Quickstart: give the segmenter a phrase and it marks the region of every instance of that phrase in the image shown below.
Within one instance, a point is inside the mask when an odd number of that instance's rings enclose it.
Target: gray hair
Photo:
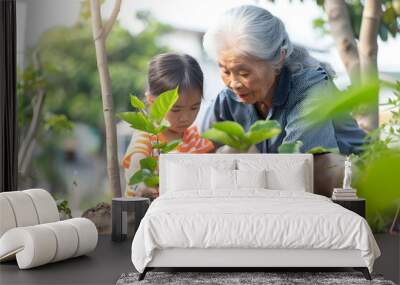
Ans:
[[[311,56],[305,48],[292,44],[282,21],[263,8],[251,5],[242,5],[228,10],[224,13],[215,26],[211,27],[206,33],[203,39],[203,45],[205,50],[211,57],[216,58],[219,51],[225,48],[234,48],[241,54],[254,56],[270,63],[275,69],[279,69],[279,62],[281,57],[281,53],[285,51],[285,57],[284,62],[294,74],[300,72],[305,68],[322,66],[332,78],[335,74],[329,64],[323,63]]]

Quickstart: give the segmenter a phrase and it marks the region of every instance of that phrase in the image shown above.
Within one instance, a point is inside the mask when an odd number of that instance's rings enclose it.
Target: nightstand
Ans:
[[[126,239],[131,239],[135,235],[136,231],[150,204],[150,199],[141,197],[137,197],[127,198],[122,197],[120,198],[112,198],[112,241],[122,241]]]
[[[336,200],[332,199],[333,202],[340,205],[345,208],[354,212],[365,218],[365,216],[366,202],[364,198],[356,198],[358,199],[348,200]]]

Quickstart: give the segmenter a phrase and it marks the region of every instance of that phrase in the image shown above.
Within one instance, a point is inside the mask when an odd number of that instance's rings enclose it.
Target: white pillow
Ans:
[[[167,167],[168,167],[167,187],[167,191],[181,191],[197,189],[211,189],[210,175],[210,171],[208,167],[194,166],[192,165],[189,167],[185,165],[173,163],[169,163]]]
[[[250,160],[238,159],[238,166],[239,170],[245,170],[256,171],[262,169],[266,169],[266,174],[267,188],[273,190],[305,191],[309,188],[308,186],[311,181],[308,181],[309,173],[308,174],[309,168],[306,161],[294,161],[285,157],[279,158],[275,157],[275,158],[268,157],[268,159],[258,159]]]
[[[172,191],[184,191],[188,190],[211,191],[213,189],[211,181],[212,171],[213,168],[218,169],[223,169],[227,171],[235,169],[236,165],[236,160],[220,158],[222,159],[209,159],[200,155],[196,155],[196,159],[190,160],[186,159],[172,161],[168,161],[164,166],[167,173],[165,188],[167,192]]]
[[[234,170],[220,169],[212,168],[211,174],[212,188],[214,190],[231,190],[238,190],[242,188],[267,188],[266,169],[260,170]]]
[[[211,186],[213,190],[223,189],[226,190],[236,190],[236,170],[228,169],[218,169],[213,167],[211,170],[211,176],[212,186]]]
[[[267,172],[264,168],[263,170],[235,170],[236,174],[237,188],[267,188]]]
[[[305,163],[298,163],[294,164],[289,168],[284,170],[276,169],[271,169],[267,171],[267,175],[268,187],[269,189],[278,190],[301,191],[306,192],[307,183],[307,175]]]

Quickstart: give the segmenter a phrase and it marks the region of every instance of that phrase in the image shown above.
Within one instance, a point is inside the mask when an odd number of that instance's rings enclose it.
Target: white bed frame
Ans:
[[[206,249],[182,248],[156,249],[152,260],[140,275],[138,280],[142,280],[147,272],[155,268],[190,267],[206,267],[208,268],[225,267],[237,268],[239,272],[246,268],[268,268],[315,267],[321,268],[322,267],[353,267],[354,269],[362,271],[366,279],[371,280],[369,272],[359,250],[340,250],[318,249],[252,249],[246,248],[240,249],[236,248],[216,249],[214,248]],[[274,160],[278,159],[296,161],[306,161],[308,168],[308,178],[309,184],[306,192],[313,192],[313,156],[309,154],[205,154],[201,155],[181,154],[168,154],[160,156],[160,193],[161,195],[167,191],[163,186],[168,178],[166,170],[169,162],[180,160],[197,160],[212,163],[213,160],[224,159],[245,159],[262,158]]]

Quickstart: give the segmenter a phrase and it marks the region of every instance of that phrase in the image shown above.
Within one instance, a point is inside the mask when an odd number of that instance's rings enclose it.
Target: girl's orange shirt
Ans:
[[[214,150],[214,144],[209,140],[201,137],[196,126],[192,126],[185,130],[183,134],[182,141],[178,146],[173,152],[182,153],[208,153]],[[129,168],[131,163],[132,157],[136,154],[140,153],[146,156],[152,155],[152,144],[157,142],[157,136],[153,135],[143,132],[134,133],[132,141],[124,157],[122,162],[122,166],[127,169]],[[168,142],[166,138],[163,134],[158,134],[158,142],[162,143],[166,143]],[[153,153],[154,156],[158,154]]]

